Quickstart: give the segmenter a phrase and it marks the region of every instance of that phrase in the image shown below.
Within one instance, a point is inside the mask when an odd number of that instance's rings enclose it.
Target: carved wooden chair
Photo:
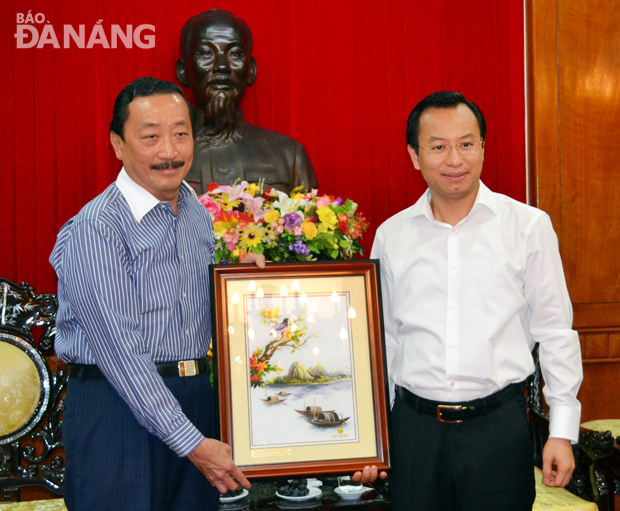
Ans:
[[[56,296],[52,294],[37,294],[26,281],[19,285],[0,277],[0,488],[2,492],[0,501],[19,501],[20,487],[42,487],[57,496],[62,496],[64,473],[62,451],[62,413],[64,406],[62,398],[67,379],[67,373],[61,369],[51,371],[44,355],[53,352],[57,303]],[[36,340],[33,330],[36,326],[42,333]]]
[[[614,495],[609,483],[613,479],[608,463],[613,453],[614,441],[611,431],[595,431],[580,427],[579,442],[573,449],[576,463],[576,467],[571,480],[567,488],[570,492],[585,500],[596,503],[600,511],[614,511]],[[542,468],[542,457],[543,447],[549,433],[549,415],[544,405],[542,392],[543,382],[542,374],[538,357],[538,345],[533,352],[536,365],[536,371],[528,381],[527,386],[530,427],[534,449],[534,462],[537,467]]]

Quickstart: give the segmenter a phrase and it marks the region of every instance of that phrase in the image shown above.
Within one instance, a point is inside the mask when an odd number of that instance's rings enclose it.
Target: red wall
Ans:
[[[224,8],[244,19],[253,31],[259,78],[243,99],[246,120],[288,134],[304,144],[314,164],[322,192],[355,199],[372,225],[364,243],[369,252],[376,227],[386,218],[416,201],[426,186],[407,158],[405,136],[406,117],[418,100],[436,90],[458,90],[479,104],[487,119],[488,129],[483,179],[490,188],[524,201],[525,195],[524,17],[522,0],[480,0],[476,2],[411,0],[110,0],[91,2],[80,0],[12,0],[0,6],[0,48],[3,72],[0,112],[4,164],[0,174],[2,232],[0,275],[16,281],[27,280],[41,292],[55,292],[55,276],[48,262],[58,229],[116,178],[120,165],[110,149],[107,129],[115,96],[132,79],[147,75],[174,81],[180,29],[188,17],[210,8]],[[17,13],[29,13],[43,13],[55,30],[62,47],[63,25],[85,25],[87,38],[98,19],[109,37],[112,25],[155,25],[156,42],[153,49],[128,48],[105,49],[98,45],[91,49],[16,48]]]

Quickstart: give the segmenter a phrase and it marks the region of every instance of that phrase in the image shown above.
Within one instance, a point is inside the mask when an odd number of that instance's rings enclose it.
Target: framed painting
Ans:
[[[389,470],[388,400],[377,261],[343,261],[332,262],[268,264],[264,270],[252,265],[217,265],[212,267],[212,302],[214,306],[214,365],[221,440],[231,445],[235,462],[248,477],[265,477],[348,473],[373,463],[381,470]]]

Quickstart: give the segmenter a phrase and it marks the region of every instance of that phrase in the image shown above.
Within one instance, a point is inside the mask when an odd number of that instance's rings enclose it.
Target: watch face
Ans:
[[[50,398],[50,377],[46,362],[37,349],[23,337],[10,333],[0,332],[0,445],[7,444],[26,435],[38,424],[45,412]]]

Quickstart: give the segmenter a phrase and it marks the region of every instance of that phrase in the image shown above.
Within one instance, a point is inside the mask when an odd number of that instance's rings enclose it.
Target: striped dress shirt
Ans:
[[[210,339],[209,266],[214,260],[213,228],[207,211],[197,199],[194,191],[185,182],[181,187],[176,215],[169,202],[161,202],[129,178],[124,169],[114,183],[87,205],[61,229],[50,260],[58,276],[58,300],[56,352],[62,361],[80,364],[96,364],[129,407],[140,424],[163,441],[180,456],[188,455],[204,438],[187,418],[157,372],[154,363],[207,357]]]

